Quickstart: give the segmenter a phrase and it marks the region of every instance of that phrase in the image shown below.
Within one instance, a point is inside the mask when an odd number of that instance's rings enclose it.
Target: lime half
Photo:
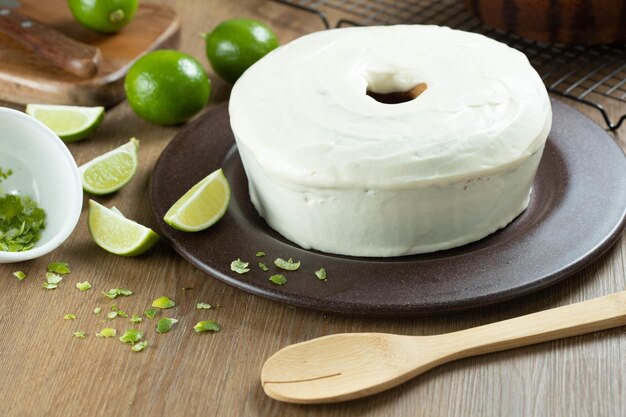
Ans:
[[[128,143],[95,158],[89,162],[79,167],[83,188],[87,192],[98,195],[108,194],[118,190],[130,181],[136,172],[138,163],[137,152],[139,145],[139,141],[132,137]]]
[[[149,228],[139,224],[127,218],[115,211],[107,208],[92,200],[89,201],[88,223],[89,231],[96,244],[107,251],[118,255],[127,256],[133,256],[142,254],[154,246],[159,239],[159,235]]]
[[[225,213],[228,207],[231,194],[230,186],[221,168],[212,173],[195,185],[180,198],[167,212],[164,217],[165,222],[174,228],[183,231],[194,232],[203,230],[209,227],[218,221]]]
[[[65,142],[74,142],[88,137],[102,122],[104,115],[104,107],[89,107],[39,104],[29,104],[26,108],[26,113],[43,123],[47,126]]]

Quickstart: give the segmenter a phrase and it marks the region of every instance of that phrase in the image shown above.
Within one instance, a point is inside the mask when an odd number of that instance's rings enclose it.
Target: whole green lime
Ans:
[[[205,37],[206,43],[206,54],[215,72],[229,82],[234,83],[244,72],[248,68],[272,50],[280,45],[274,32],[267,25],[252,19],[236,18],[222,22],[210,33]]]
[[[138,7],[138,0],[68,0],[68,5],[74,17],[82,26],[95,31],[105,33],[113,33],[118,31],[128,24],[133,18]]]
[[[135,62],[127,73],[124,84],[128,102],[137,115],[150,122],[162,125],[170,125],[182,123],[200,111],[208,102],[211,89],[211,83],[200,63],[192,57],[184,53],[173,50],[159,50],[147,54]]]

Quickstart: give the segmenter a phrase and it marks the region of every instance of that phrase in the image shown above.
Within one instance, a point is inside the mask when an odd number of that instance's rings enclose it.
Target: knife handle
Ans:
[[[12,9],[0,8],[0,32],[25,47],[31,50],[40,57],[69,73],[81,78],[90,78],[96,74],[101,58],[101,54],[98,48],[75,40],[56,30],[19,13]]]

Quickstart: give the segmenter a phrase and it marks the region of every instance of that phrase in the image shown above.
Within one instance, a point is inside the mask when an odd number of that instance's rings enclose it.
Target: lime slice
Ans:
[[[112,210],[107,208],[92,200],[89,201],[88,224],[90,233],[96,244],[107,251],[118,255],[129,256],[139,255],[145,252],[154,246],[160,237],[151,229],[126,218]]]
[[[69,142],[77,141],[86,138],[101,124],[104,116],[104,107],[86,107],[57,105],[29,104],[26,108],[26,113],[43,123],[47,126],[64,141]]]
[[[117,191],[130,181],[134,175],[138,166],[137,153],[139,142],[133,137],[128,143],[97,157],[79,168],[80,173],[84,190],[90,193],[98,195],[108,194]]]
[[[165,222],[174,228],[179,230],[192,232],[204,230],[212,225],[220,219],[226,212],[230,198],[231,192],[228,182],[221,168],[212,173],[195,185],[180,198],[168,211],[164,217]]]

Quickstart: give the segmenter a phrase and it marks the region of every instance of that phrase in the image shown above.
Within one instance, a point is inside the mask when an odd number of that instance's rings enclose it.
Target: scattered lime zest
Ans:
[[[111,290],[104,292],[103,290],[102,294],[111,299],[112,299],[116,298],[119,294],[118,295],[117,289],[111,289]]]
[[[209,175],[195,185],[174,203],[164,216],[164,221],[175,229],[188,232],[195,232],[204,230],[216,223],[226,213],[230,199],[231,193],[230,187],[221,167]]]
[[[261,251],[257,252],[255,256],[258,257],[263,257],[267,254],[264,253],[266,252]]]
[[[71,272],[69,266],[70,265],[66,262],[53,262],[55,263],[50,263],[47,268],[47,271],[50,272],[65,275],[63,274],[68,274]]]
[[[116,330],[113,328],[104,328],[98,333],[96,333],[96,336],[99,337],[107,338],[116,336]]]
[[[43,283],[43,288],[48,289],[56,289],[63,278],[60,276],[56,274],[51,272],[47,272],[46,275],[46,282]]]
[[[231,270],[239,274],[243,274],[248,272],[250,271],[249,267],[248,269],[249,263],[241,260],[240,258],[236,259],[238,260],[232,261],[230,266]]]
[[[161,309],[168,309],[173,307],[177,304],[175,302],[166,296],[163,296],[156,299],[152,302],[152,307],[158,308]]]
[[[128,329],[123,335],[119,337],[119,340],[124,343],[127,343],[134,344],[138,342],[143,338],[144,332],[140,330],[136,329]]]
[[[64,320],[74,320],[78,317],[74,314],[65,314],[64,316]]]
[[[147,341],[142,341],[137,343],[131,347],[131,350],[135,352],[139,352],[143,350],[147,345]]]
[[[133,221],[107,208],[92,200],[89,200],[88,224],[90,233],[95,243],[105,250],[111,253],[123,256],[134,256],[142,254],[153,247],[159,239],[159,235],[151,229]]]
[[[23,271],[17,271],[13,272],[13,274],[17,279],[21,281],[28,277],[27,276]]]
[[[315,274],[319,280],[327,281],[327,274],[325,268],[320,268],[319,270],[315,271]]]
[[[263,271],[268,271],[269,269],[263,262],[259,262],[258,267],[259,265],[259,268]]]
[[[128,314],[121,310],[114,304],[111,307],[111,312],[115,312],[116,316],[112,318],[118,317],[128,318]]]
[[[217,323],[211,320],[206,320],[208,321],[201,321],[197,323],[194,327],[194,330],[196,333],[201,332],[209,331],[214,332],[218,332],[222,329],[221,328]]]
[[[119,190],[133,178],[137,170],[138,162],[137,153],[139,146],[139,141],[132,137],[129,142],[119,147],[99,156],[79,167],[79,172],[81,177],[83,189],[87,192],[97,195],[103,195],[112,193]]]
[[[77,332],[73,332],[73,336],[80,339],[85,339],[87,335],[86,332],[82,331],[75,331]]]
[[[0,196],[0,251],[17,252],[25,251],[33,248],[41,236],[41,232],[45,227],[45,214],[44,210],[38,207],[37,202],[26,196],[7,194]]]
[[[159,310],[155,308],[149,308],[151,309],[147,309],[144,311],[144,315],[149,319],[154,319],[159,312],[161,310]]]
[[[26,113],[48,126],[51,130],[65,142],[72,142],[84,139],[90,135],[101,123],[104,117],[104,107],[90,107],[59,105],[33,104],[28,104],[26,108]]]
[[[133,294],[132,290],[121,288],[113,288],[108,291],[104,292],[101,293],[110,299],[114,299],[119,296],[129,296]]]
[[[277,274],[270,276],[269,280],[275,284],[279,285],[283,285],[287,282],[287,278],[284,275],[280,274]]]
[[[47,272],[46,275],[46,279],[47,283],[52,284],[59,284],[63,279],[61,276],[55,273],[51,272]]]
[[[85,282],[80,282],[76,283],[76,288],[77,288],[81,291],[86,291],[92,288],[91,284],[87,281],[83,281]]]
[[[103,310],[99,307],[96,307],[97,308],[94,308],[93,312],[94,314],[98,314]]]
[[[196,309],[201,310],[205,309],[204,310],[210,309],[213,307],[210,304],[206,303],[197,303],[196,305]]]
[[[109,320],[113,320],[114,319],[118,316],[118,312],[116,311],[112,311],[107,313],[107,317]]]
[[[297,270],[300,266],[301,262],[294,262],[292,258],[285,260],[281,258],[278,258],[274,260],[274,264],[278,267],[285,270],[289,271],[293,271]]]
[[[174,318],[164,317],[160,319],[159,319],[157,323],[156,330],[157,333],[161,334],[168,333],[171,329],[173,325],[174,324],[178,322],[178,320]]]
[[[143,319],[139,316],[135,314],[133,314],[129,320],[131,322],[135,323],[139,323],[143,322]]]

